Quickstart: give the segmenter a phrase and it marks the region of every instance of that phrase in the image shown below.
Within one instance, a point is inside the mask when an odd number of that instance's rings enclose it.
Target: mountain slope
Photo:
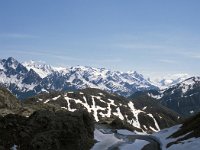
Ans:
[[[0,115],[4,116],[5,115],[9,114],[13,114],[17,112],[20,107],[20,103],[19,102],[16,98],[16,97],[11,94],[7,89],[0,87]]]
[[[175,113],[169,113],[169,111],[162,108],[157,108],[157,110],[150,109],[146,109],[144,105],[140,105],[140,102],[133,102],[126,99],[122,97],[116,95],[110,94],[104,91],[96,89],[86,89],[81,91],[73,92],[65,92],[61,93],[57,92],[50,94],[41,94],[34,98],[25,101],[25,103],[36,103],[39,105],[44,103],[47,104],[51,104],[61,108],[72,112],[76,110],[85,109],[94,116],[95,121],[99,122],[97,121],[114,120],[116,117],[130,124],[134,127],[142,131],[148,132],[153,131],[158,131],[162,128],[168,127],[175,124],[179,121],[179,116]],[[153,107],[153,104],[148,104],[148,108]],[[159,107],[158,105],[154,107]]]
[[[11,57],[7,59],[0,60],[1,67],[0,72],[0,85],[5,87],[11,91],[12,93],[18,97],[29,96],[34,94],[29,91],[33,91],[35,86],[39,84],[42,79],[40,77],[35,71],[31,69],[29,70],[16,60],[13,58]]]
[[[200,112],[200,77],[192,77],[188,79],[187,79],[180,83],[172,86],[166,89],[158,91],[156,90],[141,91],[135,93],[128,98],[132,99],[137,99],[142,96],[145,96],[153,98],[158,101],[163,105],[175,111],[183,116],[188,117]]]
[[[90,87],[91,88],[98,88],[112,93],[116,93],[124,96],[128,96],[133,93],[137,91],[153,89],[157,89],[157,87],[148,80],[141,75],[136,72],[129,72],[125,73],[117,71],[112,71],[102,68],[96,68],[79,66],[68,68],[58,68],[47,65],[40,62],[35,62],[33,61],[21,63],[14,59],[11,57],[7,59],[0,60],[0,85],[1,85],[7,88],[20,99],[24,99],[28,97],[32,96],[45,91],[46,92],[54,90],[56,91],[71,90],[75,90],[82,89]]]
[[[158,77],[152,80],[150,80],[161,89],[165,89],[169,87],[179,83],[191,77],[192,76],[190,76],[187,74],[171,74],[173,75],[168,75],[160,77]]]
[[[120,95],[127,96],[137,91],[151,89],[156,89],[156,87],[147,80],[141,75],[136,72],[124,73],[123,73],[116,71],[111,72],[111,71],[104,69],[100,69],[89,67],[78,66],[76,67],[71,67],[66,74],[55,72],[45,78],[44,79],[42,83],[41,81],[40,87],[44,87],[47,90],[60,90],[65,89],[63,90],[72,89],[82,89],[90,87],[91,88],[98,88],[112,93],[116,93]]]
[[[30,60],[32,61],[24,62],[21,64],[26,67],[28,70],[32,69],[42,78],[46,77],[47,76],[53,72],[54,72],[54,69],[49,65],[44,64],[46,63],[41,62],[37,62]]]
[[[160,101],[163,105],[176,111],[185,116],[188,116],[196,114],[198,112],[200,112],[200,77],[192,77],[176,85],[169,88],[163,92],[163,95]]]
[[[152,134],[155,136],[159,139],[162,144],[162,149],[165,150],[175,150],[180,149],[185,150],[189,149],[191,150],[195,150],[199,149],[200,145],[200,125],[199,127],[200,121],[200,114],[198,114],[186,120],[181,124],[173,127],[162,130],[160,132]]]

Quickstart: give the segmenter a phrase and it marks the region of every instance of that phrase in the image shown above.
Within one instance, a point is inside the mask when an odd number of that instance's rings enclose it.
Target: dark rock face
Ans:
[[[0,108],[9,108],[11,109],[19,107],[19,104],[17,99],[15,98],[17,97],[15,97],[7,90],[3,88],[0,88]]]
[[[51,111],[37,111],[28,118],[17,115],[10,114],[4,117],[0,117],[0,148],[5,149],[10,149],[13,145],[17,145],[17,148],[21,150],[88,150],[92,146],[94,137],[93,136],[94,126],[92,117],[86,112],[81,112],[79,111],[72,113],[64,111],[53,112]]]
[[[29,84],[36,84],[40,82],[42,80],[40,76],[32,69],[30,69],[30,71],[25,75],[23,80],[22,83]]]
[[[19,109],[20,105],[19,101],[16,98],[16,97],[11,94],[8,90],[4,88],[0,88],[0,114],[2,115],[11,114],[9,113],[14,113]]]

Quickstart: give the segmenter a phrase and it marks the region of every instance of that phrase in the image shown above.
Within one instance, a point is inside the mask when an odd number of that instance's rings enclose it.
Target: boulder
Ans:
[[[10,114],[0,118],[0,145],[1,149],[9,149],[15,145],[17,149],[24,150],[30,150],[28,149],[35,150],[88,150],[93,145],[94,141],[94,137],[93,133],[94,129],[93,119],[87,112],[83,111],[77,111],[73,113],[65,111],[60,111],[56,112],[44,110],[40,110],[42,111],[37,111],[33,113],[29,118],[25,117],[14,114]]]

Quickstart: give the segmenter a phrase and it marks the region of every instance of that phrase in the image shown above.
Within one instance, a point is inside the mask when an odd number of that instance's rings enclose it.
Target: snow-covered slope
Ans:
[[[179,83],[185,80],[190,77],[191,77],[190,75],[186,74],[174,74],[170,75],[167,75],[162,77],[154,78],[156,79],[151,79],[152,82],[161,89],[165,89],[169,87]]]
[[[200,144],[200,134],[199,130],[200,128],[199,123],[200,125],[199,117],[200,119],[200,114],[196,115],[183,122],[183,124],[177,125],[170,128],[165,129],[153,134],[153,136],[157,137],[157,139],[161,142],[162,146],[162,150],[180,150],[178,149],[185,150],[199,150]]]
[[[136,133],[126,130],[116,130],[117,133],[110,132],[110,131],[109,129],[95,129],[94,133],[94,137],[96,141],[98,141],[92,148],[91,150],[105,150],[112,149],[129,150],[133,150],[131,149],[138,150],[142,150],[144,146],[149,144],[151,142],[149,142],[145,140],[140,139],[136,139],[128,141],[128,140],[132,138],[128,138],[127,136],[132,136],[137,135]],[[116,136],[119,135],[124,137],[122,138],[120,138]],[[107,131],[105,130],[109,131],[109,132],[105,132]]]
[[[182,115],[187,117],[195,114],[199,112],[200,112],[200,77],[191,77],[175,85],[173,85],[165,89],[157,91],[155,90],[142,91],[134,93],[131,97],[130,95],[130,99],[138,99],[139,97],[148,96],[152,98],[156,99],[163,105],[177,112]]]
[[[86,89],[81,91],[73,92],[56,93],[46,94],[41,94],[33,99],[31,98],[25,102],[32,102],[40,104],[41,103],[46,103],[58,106],[61,108],[74,112],[73,111],[80,109],[85,109],[94,116],[95,121],[106,121],[106,119],[111,120],[117,117],[122,120],[126,122],[136,128],[142,131],[159,131],[161,129],[178,122],[179,118],[177,114],[165,109],[158,105],[150,104],[146,105],[139,101],[135,102],[130,101],[122,97],[116,95],[110,94],[104,91],[96,89]]]
[[[167,89],[163,91],[162,92],[160,102],[167,107],[172,109],[181,114],[185,116],[190,116],[200,112],[200,77],[194,77],[187,79],[182,82]]]
[[[32,61],[27,61],[22,63],[22,65],[24,65],[28,70],[33,69],[41,78],[45,78],[46,77],[54,72],[59,72],[64,74],[68,72],[68,68],[62,67],[56,67],[49,65],[48,65],[44,62],[40,61],[36,61],[30,60]]]
[[[24,65],[28,70],[32,69],[42,78],[43,78],[54,72],[54,70],[50,65],[46,65],[44,62],[38,61],[38,62],[31,60],[32,61],[23,62],[22,65]]]
[[[98,88],[112,93],[116,93],[120,95],[127,96],[134,92],[142,90],[155,89],[157,88],[149,81],[145,79],[142,75],[137,73],[138,72],[131,72],[125,73],[117,71],[112,71],[102,68],[96,68],[80,66],[75,66],[77,67],[72,67],[68,69],[68,72],[62,73],[55,72],[45,78],[44,78],[43,82],[41,82],[40,86],[43,87],[48,90],[51,89],[55,90],[59,90],[64,89],[64,90],[71,89],[82,89],[90,87],[91,88]]]
[[[21,63],[11,57],[7,59],[0,60],[0,84],[6,87],[16,95],[20,98],[25,98],[29,96],[32,96],[39,93],[43,91],[49,91],[54,90],[58,91],[67,90],[74,90],[88,88],[88,87],[93,88],[98,88],[110,92],[119,94],[124,96],[128,96],[133,93],[137,91],[153,89],[157,89],[157,87],[153,85],[150,81],[146,79],[140,74],[136,72],[129,72],[125,73],[117,71],[112,71],[102,68],[98,68],[79,66],[69,68],[57,67],[53,67],[40,62],[31,61],[27,62]]]

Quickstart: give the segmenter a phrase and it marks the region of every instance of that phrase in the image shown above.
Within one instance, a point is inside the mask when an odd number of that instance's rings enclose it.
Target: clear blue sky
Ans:
[[[30,60],[42,60],[49,64],[67,66],[83,65],[108,68],[108,69],[124,71],[133,70],[146,74],[158,75],[168,73],[186,73],[200,75],[200,1],[198,0],[103,0],[14,0],[0,0],[0,46],[1,58],[5,58],[12,56],[21,61]]]

